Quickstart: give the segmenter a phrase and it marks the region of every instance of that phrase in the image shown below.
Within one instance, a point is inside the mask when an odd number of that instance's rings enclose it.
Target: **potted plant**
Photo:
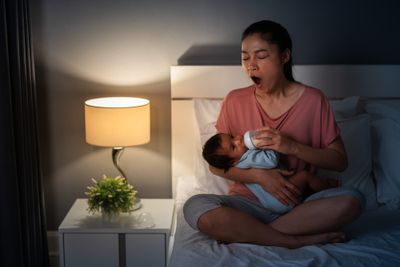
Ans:
[[[100,212],[106,217],[112,217],[119,214],[121,212],[130,212],[133,207],[135,197],[137,193],[133,188],[133,186],[128,183],[125,178],[120,176],[114,177],[103,175],[102,179],[98,181],[92,178],[94,185],[87,187],[88,191],[84,193],[88,196],[88,211],[91,213]]]

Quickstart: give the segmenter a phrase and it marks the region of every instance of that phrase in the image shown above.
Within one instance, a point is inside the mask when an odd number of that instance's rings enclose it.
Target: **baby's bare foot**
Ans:
[[[330,232],[326,233],[310,235],[298,236],[295,237],[296,241],[295,243],[287,247],[292,248],[296,248],[309,245],[323,244],[334,243],[344,242],[346,239],[345,233],[341,232]]]

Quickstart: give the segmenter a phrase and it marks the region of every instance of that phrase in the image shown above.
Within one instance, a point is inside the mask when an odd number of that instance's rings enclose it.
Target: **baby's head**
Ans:
[[[204,144],[202,153],[203,157],[211,166],[228,171],[230,167],[235,166],[237,162],[241,157],[247,150],[247,148],[244,144],[243,140],[243,136],[236,136],[234,137],[228,134],[220,133],[213,136]]]

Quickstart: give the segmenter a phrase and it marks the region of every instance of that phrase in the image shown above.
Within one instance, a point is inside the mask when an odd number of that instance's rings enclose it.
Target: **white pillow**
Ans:
[[[322,178],[339,178],[342,182],[343,186],[355,188],[362,192],[366,200],[366,209],[372,209],[377,207],[376,192],[375,186],[372,175],[372,164],[371,145],[369,116],[364,114],[343,120],[338,121],[338,125],[341,130],[341,136],[343,140],[347,154],[348,160],[348,168],[343,172],[328,171],[320,169],[318,172],[318,176]]]
[[[351,96],[353,97],[348,97],[343,99],[337,100],[330,100],[329,102],[335,115],[335,119],[337,120],[341,120],[343,119],[352,117],[356,115],[358,110],[359,100],[360,96]]]
[[[378,202],[400,208],[400,164],[399,160],[400,156],[400,100],[395,103],[380,103],[374,102],[366,104],[365,108],[372,118],[371,127],[373,162],[373,171],[377,187],[377,198]]]
[[[374,120],[382,118],[388,118],[393,120],[398,123],[400,122],[400,100],[380,100],[375,101],[370,101],[366,103],[365,108],[366,112],[371,115],[372,120]]]
[[[212,174],[209,170],[208,165],[202,157],[202,147],[207,140],[217,132],[215,126],[221,106],[222,100],[198,99],[194,99],[194,105],[195,115],[200,136],[200,140],[196,140],[198,143],[194,159],[195,165],[195,176],[196,186],[195,188],[197,192],[209,193],[223,195],[228,193],[229,187],[231,181]]]
[[[221,107],[222,100],[218,100],[208,99],[196,98],[193,102],[197,124],[198,125],[200,134],[211,134],[216,133],[215,125],[220,111]]]

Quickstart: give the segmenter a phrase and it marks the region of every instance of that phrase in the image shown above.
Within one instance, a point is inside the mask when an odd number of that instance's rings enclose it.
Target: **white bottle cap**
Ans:
[[[253,143],[251,139],[254,134],[253,132],[249,131],[247,131],[244,135],[244,142],[245,146],[249,149],[256,149],[256,148]]]

